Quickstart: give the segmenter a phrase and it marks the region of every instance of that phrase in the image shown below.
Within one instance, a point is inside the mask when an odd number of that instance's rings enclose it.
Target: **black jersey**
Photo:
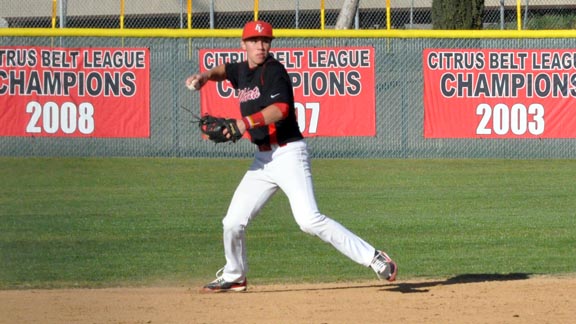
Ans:
[[[277,144],[282,145],[294,141],[299,140],[303,138],[298,125],[295,112],[293,89],[290,78],[285,68],[281,63],[270,55],[263,64],[253,69],[250,69],[247,62],[229,63],[225,66],[226,74],[227,78],[231,83],[234,88],[238,90],[238,98],[240,102],[241,115],[244,117],[258,112],[270,105],[276,103],[287,103],[289,106],[289,111],[287,117],[273,124],[248,130],[253,142],[258,145],[266,145]]]

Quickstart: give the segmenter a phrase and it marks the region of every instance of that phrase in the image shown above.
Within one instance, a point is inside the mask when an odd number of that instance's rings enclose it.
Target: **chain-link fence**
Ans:
[[[442,39],[337,38],[333,39],[277,38],[273,47],[316,47],[371,46],[375,48],[377,135],[373,137],[308,138],[313,155],[326,158],[349,157],[373,157],[410,158],[440,157],[576,158],[576,143],[570,139],[540,139],[536,140],[500,139],[496,140],[458,139],[423,139],[423,98],[422,51],[427,48],[573,48],[573,39]],[[180,106],[199,106],[199,95],[186,90],[182,85],[185,78],[198,69],[198,50],[210,48],[237,48],[239,39],[216,38],[117,38],[83,37],[0,37],[0,46],[121,47],[149,47],[151,55],[151,137],[146,139],[63,138],[34,138],[0,137],[0,155],[7,156],[179,156],[202,157],[248,157],[255,148],[246,140],[234,145],[214,145],[202,139],[197,129],[190,124],[190,117]],[[23,27],[112,28],[240,28],[255,16],[270,21],[277,28],[320,28],[323,21],[327,29],[334,25],[343,0],[313,1],[259,1],[256,9],[254,0],[165,0],[161,1],[109,0],[8,0],[0,2],[0,26],[11,28]],[[576,5],[567,0],[523,0],[520,12],[514,0],[486,0],[485,24],[487,28],[516,29],[518,11],[527,30],[542,27],[571,28]],[[390,17],[386,14],[385,1],[361,1],[355,24],[359,29],[384,29],[388,20],[397,29],[422,29],[430,27],[431,0],[391,0]]]
[[[48,28],[53,27],[76,28],[194,28],[208,29],[240,28],[248,20],[254,19],[255,15],[270,22],[277,28],[298,28],[307,29],[332,28],[335,24],[344,0],[288,0],[284,1],[270,0],[144,0],[3,0],[0,4],[0,27],[25,28]],[[532,30],[547,29],[573,29],[576,25],[576,3],[572,0],[520,0],[520,8],[516,0],[485,0],[484,25],[486,29],[516,29],[520,20],[522,29]],[[385,29],[389,26],[394,29],[430,29],[432,25],[431,13],[432,0],[390,0],[390,15],[387,16],[386,0],[362,0],[356,13],[353,29]]]
[[[277,38],[272,45],[279,48],[312,47],[373,46],[375,50],[376,137],[320,137],[307,139],[313,156],[325,158],[464,158],[487,157],[512,158],[576,158],[576,142],[572,139],[425,139],[423,135],[423,81],[422,51],[427,48],[516,48],[535,49],[571,47],[574,39],[526,39],[522,40],[498,39],[387,39],[358,38],[312,39],[300,38]],[[151,52],[150,87],[151,137],[141,139],[0,137],[0,156],[124,156],[199,157],[250,157],[256,148],[246,140],[230,145],[226,144],[216,145],[202,139],[196,126],[190,123],[192,117],[180,107],[199,107],[199,93],[189,91],[182,85],[186,77],[199,69],[199,49],[238,48],[238,38],[211,39],[207,38],[188,39],[176,38],[133,38],[61,37],[58,43],[64,47],[149,47]],[[4,46],[51,46],[51,39],[38,37],[0,37],[0,44]]]

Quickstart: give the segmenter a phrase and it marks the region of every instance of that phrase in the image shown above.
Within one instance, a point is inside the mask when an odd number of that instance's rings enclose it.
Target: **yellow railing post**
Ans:
[[[125,0],[120,0],[120,29],[123,29],[124,27],[124,14],[125,4]]]
[[[391,5],[390,0],[386,0],[386,29],[389,30],[391,29],[391,14],[390,9]]]
[[[320,7],[321,5],[320,11],[321,15],[320,20],[321,18],[321,30],[324,30],[325,28],[325,1],[323,0],[321,0]]]
[[[522,26],[521,5],[521,0],[517,0],[517,30],[521,30],[522,29],[521,25]]]
[[[191,29],[192,25],[192,0],[187,0],[187,29]]]
[[[54,28],[56,27],[56,23],[57,5],[57,0],[53,0],[52,3],[52,17],[51,24],[52,28]]]
[[[120,0],[120,30],[122,30],[124,29],[124,25],[125,7],[125,0]],[[124,36],[121,40],[122,47],[124,47]]]
[[[56,25],[57,6],[57,0],[53,0],[52,5],[52,16],[51,23],[52,29],[55,29]],[[54,37],[51,37],[51,47],[54,47]]]
[[[187,29],[190,30],[191,30],[192,26],[192,1],[194,0],[187,0]],[[189,55],[189,60],[191,60],[193,51],[192,48],[192,38],[188,38],[188,43],[189,51],[188,49]]]
[[[258,20],[259,1],[258,0],[254,0],[254,19],[255,21]]]
[[[391,27],[391,2],[390,0],[386,0],[386,30],[390,31]],[[386,48],[387,52],[390,52],[390,38],[387,38],[386,41]]]

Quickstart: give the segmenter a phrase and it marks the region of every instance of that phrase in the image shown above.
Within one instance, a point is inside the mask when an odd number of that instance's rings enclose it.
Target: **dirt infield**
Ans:
[[[251,323],[524,323],[573,323],[576,316],[576,277],[530,277],[520,274],[507,275],[465,275],[443,280],[429,280],[401,281],[393,283],[371,282],[303,285],[250,286],[247,293],[210,294],[200,293],[196,287],[113,288],[103,289],[25,290],[0,291],[0,323]]]

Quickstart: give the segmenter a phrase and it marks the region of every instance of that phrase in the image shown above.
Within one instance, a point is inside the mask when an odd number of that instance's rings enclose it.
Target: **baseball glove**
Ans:
[[[215,117],[210,115],[205,115],[199,119],[199,127],[202,133],[206,135],[208,139],[216,143],[221,143],[230,141],[235,142],[243,137],[236,123],[236,119],[228,119],[219,117]],[[225,129],[227,130],[227,134],[223,134]]]

